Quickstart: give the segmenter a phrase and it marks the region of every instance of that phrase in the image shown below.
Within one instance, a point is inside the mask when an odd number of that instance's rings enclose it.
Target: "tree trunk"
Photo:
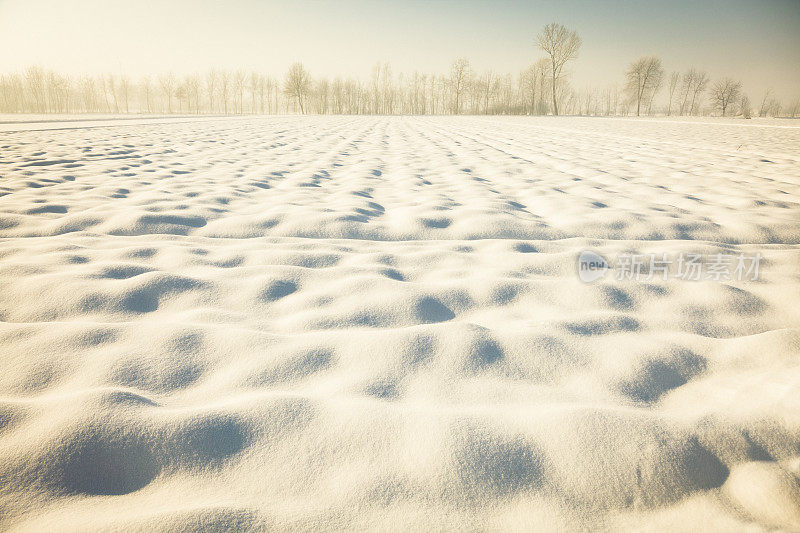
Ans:
[[[556,79],[555,70],[553,71],[552,84],[552,98],[553,104],[554,116],[558,116],[558,112],[556,96]]]

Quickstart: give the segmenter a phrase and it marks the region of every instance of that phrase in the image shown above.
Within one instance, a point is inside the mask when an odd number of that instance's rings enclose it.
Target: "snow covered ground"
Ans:
[[[500,117],[283,117],[148,118],[49,122],[0,121],[0,529],[33,530],[249,528],[424,530],[483,529],[800,529],[800,128],[787,121],[697,121]],[[588,284],[579,279],[577,257],[586,249],[601,255],[612,267],[603,278]],[[627,277],[623,266],[630,257],[668,259],[669,271]],[[714,275],[713,264],[758,257],[758,273]],[[699,255],[702,279],[679,279],[678,260]]]

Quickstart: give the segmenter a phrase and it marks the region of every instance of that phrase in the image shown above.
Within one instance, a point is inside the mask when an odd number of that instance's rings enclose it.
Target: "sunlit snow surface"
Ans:
[[[231,528],[426,530],[481,529],[742,529],[750,526],[800,528],[800,125],[792,121],[491,117],[72,117],[56,121],[0,116],[0,527],[24,530]],[[616,279],[615,271],[592,284],[580,281],[575,260],[584,249],[604,256],[761,255],[757,280]]]

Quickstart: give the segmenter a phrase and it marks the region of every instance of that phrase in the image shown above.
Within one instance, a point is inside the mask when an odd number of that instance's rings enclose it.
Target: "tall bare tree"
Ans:
[[[125,75],[120,75],[120,82],[119,86],[122,99],[125,110],[125,113],[129,113],[129,109],[130,83],[130,79]]]
[[[269,94],[268,77],[259,74],[258,86],[258,90],[259,110],[260,114],[266,114],[266,109],[267,99]]]
[[[112,96],[112,99],[114,103],[114,112],[118,114],[120,110],[118,100],[116,82],[116,77],[112,74],[107,75],[107,85]]]
[[[38,66],[32,66],[26,70],[25,77],[29,90],[33,97],[35,102],[35,111],[39,113],[47,113],[47,99],[45,85],[45,74],[43,69]]]
[[[233,76],[234,92],[234,113],[243,114],[243,107],[244,91],[246,86],[247,76],[245,72],[241,69],[234,72]]]
[[[697,98],[706,88],[710,80],[706,72],[700,70],[696,75],[694,86],[692,99],[690,109],[690,113],[695,113],[695,105],[699,106],[700,102]]]
[[[103,95],[106,106],[106,112],[111,114],[111,109],[109,97],[109,85],[107,80],[105,76],[101,74],[98,77],[100,81],[100,85],[103,92]]]
[[[172,99],[175,93],[176,84],[176,80],[175,76],[172,72],[168,72],[159,76],[159,85],[164,95],[167,99],[168,103],[168,113],[172,114]]]
[[[746,94],[742,94],[741,98],[739,102],[739,106],[740,114],[746,119],[750,119],[752,116],[752,110],[751,103],[749,98]]]
[[[568,29],[560,24],[554,22],[545,26],[537,37],[537,44],[550,57],[550,64],[552,88],[552,99],[554,115],[558,115],[558,107],[556,95],[558,81],[562,78],[564,65],[571,60],[577,58],[581,44],[581,40],[576,31]]]
[[[329,107],[330,84],[327,78],[321,78],[314,84],[313,91],[315,96],[316,112],[320,114],[327,114]]]
[[[374,114],[380,113],[381,107],[381,81],[382,67],[379,61],[374,66],[372,70],[371,81],[371,95],[372,109]]]
[[[662,70],[659,76],[657,76],[653,83],[652,89],[651,89],[649,97],[647,112],[648,115],[652,115],[652,109],[654,101],[656,96],[660,91],[663,85],[664,75],[663,77],[664,71]]]
[[[220,91],[220,97],[222,101],[222,109],[224,114],[228,114],[228,109],[229,97],[231,86],[231,78],[230,74],[227,70],[223,69],[218,74],[219,83]]]
[[[636,103],[636,115],[640,117],[641,104],[646,99],[650,100],[651,92],[653,96],[658,86],[660,86],[664,71],[659,58],[655,56],[644,56],[631,63],[626,73],[627,88]]]
[[[768,104],[772,96],[772,88],[768,88],[765,92],[760,105],[759,112],[759,117],[765,117],[770,106]]]
[[[394,108],[396,96],[393,84],[393,76],[390,64],[387,62],[383,64],[380,88],[380,92],[382,105],[382,113],[391,114],[394,112]]]
[[[149,76],[145,76],[142,80],[140,84],[141,88],[141,93],[145,100],[145,106],[147,113],[152,113],[152,89],[151,82]]]
[[[521,88],[525,95],[527,111],[528,114],[532,115],[536,115],[537,94],[537,90],[539,86],[539,73],[537,69],[537,64],[534,64],[520,74],[520,78]]]
[[[726,112],[733,103],[737,101],[741,94],[741,83],[730,78],[724,78],[716,82],[712,87],[710,91],[712,102],[715,108],[721,111],[723,118],[726,114]]]
[[[310,90],[311,81],[309,73],[305,69],[302,64],[298,62],[292,65],[286,75],[284,83],[284,94],[288,97],[295,99],[302,115],[305,113],[304,102]]]
[[[697,71],[693,68],[691,68],[683,74],[681,81],[681,94],[682,96],[679,114],[684,115],[687,111],[687,106],[690,94],[694,86],[697,75]]]
[[[704,92],[710,80],[706,72],[697,70],[691,67],[682,77],[681,88],[682,99],[680,109],[680,114],[694,114],[699,103],[698,96]]]
[[[488,115],[489,111],[490,100],[493,90],[493,86],[495,81],[495,77],[493,72],[489,70],[482,76],[480,81],[481,87],[481,92],[484,100],[483,107],[483,113]]]
[[[279,84],[278,81],[269,76],[265,76],[263,85],[266,95],[266,114],[273,114],[273,94],[275,102],[274,113],[278,113],[278,104],[277,100],[278,96],[278,88]]]
[[[250,91],[251,98],[250,103],[251,107],[250,112],[254,114],[258,114],[258,104],[257,95],[259,91],[262,80],[261,76],[257,72],[253,71],[249,76],[248,87]]]
[[[187,83],[188,89],[195,106],[195,113],[198,114],[200,113],[201,105],[200,97],[201,93],[201,82],[199,74],[195,73],[187,77]]]
[[[669,97],[667,112],[667,116],[671,115],[673,101],[675,92],[677,88],[680,77],[679,72],[672,72],[669,79],[668,89]]]
[[[84,110],[87,112],[93,112],[97,110],[97,98],[95,81],[92,77],[87,75],[82,78],[81,82],[81,88],[83,95]]]
[[[217,88],[217,74],[215,70],[211,69],[206,75],[205,79],[206,91],[208,95],[209,103],[209,109],[211,113],[215,113],[214,100]]]
[[[792,101],[789,105],[787,111],[787,115],[792,118],[796,118],[799,113],[800,115],[800,98],[799,98]],[[780,104],[778,103],[775,105],[780,106]]]
[[[451,64],[450,83],[454,98],[453,110],[454,114],[460,114],[461,110],[461,97],[465,90],[470,76],[470,70],[469,61],[465,58],[459,58]]]

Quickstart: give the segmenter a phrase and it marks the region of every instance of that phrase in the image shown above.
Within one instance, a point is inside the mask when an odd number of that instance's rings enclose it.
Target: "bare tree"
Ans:
[[[26,70],[25,77],[29,90],[33,97],[35,102],[35,111],[39,113],[47,113],[47,100],[45,88],[45,75],[43,69],[38,66],[32,66]]]
[[[741,82],[735,81],[730,78],[725,78],[716,82],[711,88],[710,93],[713,104],[715,108],[721,111],[723,117],[725,116],[728,109],[741,95]]]
[[[538,102],[535,106],[535,114],[545,114],[547,111],[547,104],[545,98],[545,94],[548,81],[549,62],[547,58],[540,58],[533,66],[538,85]]]
[[[178,101],[179,107],[178,113],[183,113],[183,102],[188,100],[186,87],[184,83],[178,83],[175,90],[175,96]]]
[[[270,115],[273,111],[272,100],[273,93],[275,97],[275,111],[277,114],[278,108],[277,98],[278,96],[278,82],[271,77],[265,75],[264,82],[262,85],[266,94],[266,113]]]
[[[494,73],[490,70],[485,73],[481,79],[481,89],[484,101],[483,110],[484,115],[489,113],[489,107],[490,99],[492,92],[494,80],[493,74]]]
[[[236,70],[233,76],[233,82],[235,91],[234,94],[234,113],[243,114],[243,102],[244,94],[247,78],[245,72],[241,70]]]
[[[692,99],[690,109],[690,113],[695,113],[695,106],[701,103],[697,100],[697,96],[702,93],[705,89],[710,79],[706,73],[701,71],[696,73],[696,76],[694,82],[694,87]]]
[[[612,90],[612,95],[611,114],[616,115],[619,113],[619,99],[620,93],[618,85],[615,83]]]
[[[381,73],[382,71],[380,61],[372,69],[371,83],[372,103],[372,109],[374,114],[380,113],[381,106],[380,101],[381,94],[380,87]]]
[[[148,113],[152,113],[152,91],[151,82],[149,76],[145,76],[142,80],[140,85],[141,87],[141,93],[145,100],[145,108]]]
[[[636,103],[636,115],[640,117],[641,104],[644,99],[650,99],[651,93],[654,95],[662,80],[664,71],[661,65],[660,59],[655,56],[644,56],[631,63],[626,73],[627,88]]]
[[[228,110],[229,96],[231,85],[231,80],[230,73],[224,69],[219,72],[218,77],[220,89],[220,96],[222,100],[222,109],[224,114],[228,114]]]
[[[127,76],[123,75],[120,78],[120,91],[126,114],[129,113],[129,105],[130,85],[130,80]]]
[[[60,113],[69,111],[71,84],[69,77],[60,75],[52,71],[48,71],[46,81],[48,97],[50,104],[50,111]]]
[[[554,115],[558,115],[558,107],[556,95],[558,81],[561,79],[564,65],[570,60],[577,58],[578,53],[581,45],[581,40],[576,31],[571,31],[562,25],[554,22],[545,26],[537,37],[538,46],[549,55],[550,59],[551,78],[552,86],[552,99]]]
[[[109,90],[111,93],[114,104],[114,112],[119,114],[119,107],[116,86],[116,80],[113,74],[109,74],[107,77],[107,83]]]
[[[772,88],[768,88],[765,92],[763,97],[761,103],[759,110],[759,117],[765,117],[769,108],[768,104],[772,96]]]
[[[453,110],[454,114],[460,114],[461,108],[461,96],[465,89],[470,75],[470,70],[469,61],[463,57],[453,62],[451,67],[450,84],[453,92],[454,100]]]
[[[3,111],[13,113],[21,112],[25,110],[25,93],[23,79],[19,74],[0,75],[0,86],[2,89]]]
[[[409,96],[409,102],[410,112],[417,115],[425,113],[426,107],[425,87],[427,79],[425,75],[415,71],[410,81]]]
[[[159,85],[162,91],[167,98],[168,104],[168,113],[172,113],[172,98],[175,92],[176,80],[175,75],[171,72],[159,76]]]
[[[95,83],[94,79],[90,76],[84,76],[81,82],[81,89],[83,96],[84,108],[86,112],[93,112],[97,110],[97,97]]]
[[[429,98],[430,104],[431,114],[435,115],[437,107],[436,90],[436,79],[437,79],[436,75],[431,75],[428,89],[429,93]]]
[[[279,95],[280,85],[278,81],[274,79],[274,82],[272,86],[275,105],[275,112],[278,113],[280,104],[279,103]]]
[[[662,69],[657,77],[654,79],[650,93],[647,112],[648,115],[652,115],[652,108],[655,97],[660,91],[663,85],[663,78],[664,71]]]
[[[314,101],[316,108],[316,112],[319,114],[327,114],[329,106],[330,84],[327,78],[320,78],[313,86]]]
[[[699,104],[698,95],[702,94],[710,80],[707,73],[692,68],[683,75],[681,86],[682,101],[680,108],[680,114],[694,114],[696,108]]]
[[[259,111],[261,115],[266,114],[266,108],[267,98],[269,93],[268,78],[265,76],[259,76],[258,87]]]
[[[396,96],[393,84],[393,76],[390,64],[388,62],[383,65],[381,82],[380,87],[380,91],[382,106],[382,113],[391,114],[394,112],[394,107]]]
[[[469,98],[469,114],[478,114],[480,111],[480,103],[482,98],[481,82],[475,75],[470,76],[467,88],[467,94]],[[522,83],[521,78],[519,83]]]
[[[103,95],[106,106],[106,112],[111,114],[111,109],[110,105],[109,94],[108,96],[109,88],[108,83],[105,76],[101,74],[98,77],[100,81],[100,86],[103,92]]]
[[[346,105],[345,96],[345,85],[340,77],[336,77],[332,84],[331,93],[333,112],[337,114],[343,114]]]
[[[186,81],[187,89],[190,100],[194,100],[195,112],[197,114],[199,114],[201,109],[200,104],[201,84],[200,75],[196,73],[191,75],[187,76]]]
[[[258,113],[257,104],[257,95],[259,92],[262,81],[261,76],[257,72],[253,71],[250,75],[248,88],[249,86],[251,97],[251,113],[255,114]]]
[[[789,106],[787,110],[788,116],[792,118],[796,118],[799,113],[800,115],[800,98],[793,100]],[[780,104],[775,100],[777,108],[780,108]],[[778,115],[777,111],[775,114]]]
[[[532,115],[536,114],[537,91],[539,84],[537,65],[534,64],[520,74],[520,78],[521,88],[526,96],[527,102],[528,114]]]
[[[750,119],[752,116],[752,111],[751,104],[750,100],[748,96],[744,94],[742,94],[739,104],[740,114],[746,119]]]
[[[499,102],[498,103],[503,113],[508,113],[511,109],[513,100],[515,95],[514,90],[513,76],[510,74],[506,74],[499,77],[497,81],[497,93]]]
[[[208,94],[209,102],[209,109],[211,113],[214,113],[214,98],[216,93],[217,83],[217,74],[215,70],[211,69],[206,75],[205,84],[206,82],[206,93]]]
[[[296,99],[297,104],[299,107],[301,114],[305,114],[304,105],[304,101],[309,92],[311,83],[310,76],[301,63],[297,62],[292,65],[286,75],[284,83],[284,94],[288,97]]]
[[[686,111],[686,107],[688,103],[689,96],[694,86],[697,75],[697,71],[693,68],[691,68],[683,75],[681,83],[681,92],[682,96],[679,115],[684,115]]]
[[[667,112],[667,116],[671,115],[673,100],[675,92],[677,88],[680,77],[679,72],[672,72],[669,79],[668,90],[669,94],[669,98]]]

